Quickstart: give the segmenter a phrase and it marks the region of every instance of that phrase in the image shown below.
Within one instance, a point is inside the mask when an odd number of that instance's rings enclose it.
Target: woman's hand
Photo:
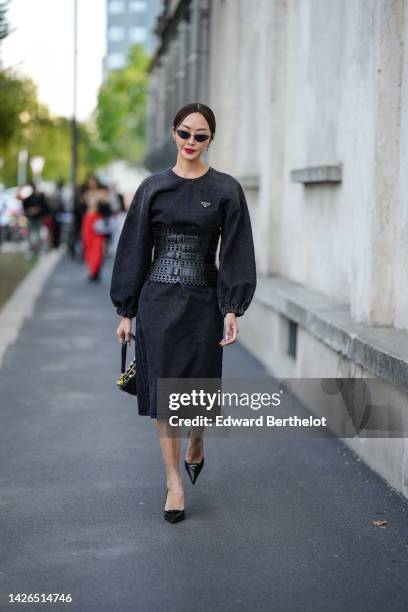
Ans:
[[[235,313],[227,313],[225,317],[224,324],[224,335],[223,339],[219,343],[220,346],[225,346],[236,342],[239,330],[237,323],[237,319]]]
[[[125,342],[131,343],[132,339],[131,328],[131,319],[124,317],[122,317],[121,321],[116,331],[116,334],[119,342]]]

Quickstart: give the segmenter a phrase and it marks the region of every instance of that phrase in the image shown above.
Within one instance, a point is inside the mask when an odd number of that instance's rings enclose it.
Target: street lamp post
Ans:
[[[74,45],[73,68],[73,105],[72,128],[72,142],[71,165],[72,204],[72,210],[75,207],[76,195],[77,173],[78,157],[78,132],[76,119],[77,107],[77,67],[78,45],[78,4],[77,0],[74,0]]]

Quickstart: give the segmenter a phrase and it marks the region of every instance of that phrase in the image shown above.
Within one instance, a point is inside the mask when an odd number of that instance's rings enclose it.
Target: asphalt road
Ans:
[[[311,438],[208,438],[205,443],[206,464],[194,488],[185,474],[186,520],[173,526],[162,519],[165,491],[165,479],[154,421],[138,415],[134,398],[115,390],[120,348],[113,333],[119,320],[107,296],[111,262],[107,262],[101,286],[89,285],[83,266],[65,257],[50,278],[36,306],[34,316],[25,323],[17,342],[7,350],[0,375],[1,411],[1,514],[0,579],[1,609],[49,610],[56,609],[108,612],[137,611],[195,612],[251,610],[281,612],[406,611],[408,607],[408,504],[338,440]],[[263,367],[238,344],[225,350],[225,376],[264,375]],[[7,604],[9,593],[71,593],[73,603]],[[383,517],[389,522],[385,529],[370,522]]]

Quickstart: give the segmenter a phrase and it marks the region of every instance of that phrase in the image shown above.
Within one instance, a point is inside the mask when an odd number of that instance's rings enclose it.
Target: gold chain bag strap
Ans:
[[[117,387],[121,390],[133,395],[137,395],[136,380],[136,342],[135,345],[135,355],[134,359],[130,363],[126,369],[126,362],[127,346],[128,342],[124,341],[121,348],[121,376],[117,380]],[[135,342],[135,334],[130,334],[133,339]]]

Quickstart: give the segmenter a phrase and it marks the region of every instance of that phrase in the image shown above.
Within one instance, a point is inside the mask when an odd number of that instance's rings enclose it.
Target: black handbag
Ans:
[[[121,355],[121,375],[117,381],[117,386],[119,389],[132,395],[137,395],[136,380],[136,342],[135,345],[135,355],[134,359],[130,363],[126,369],[126,360],[127,346],[128,342],[122,342]],[[135,342],[135,335],[131,334],[131,335]]]

